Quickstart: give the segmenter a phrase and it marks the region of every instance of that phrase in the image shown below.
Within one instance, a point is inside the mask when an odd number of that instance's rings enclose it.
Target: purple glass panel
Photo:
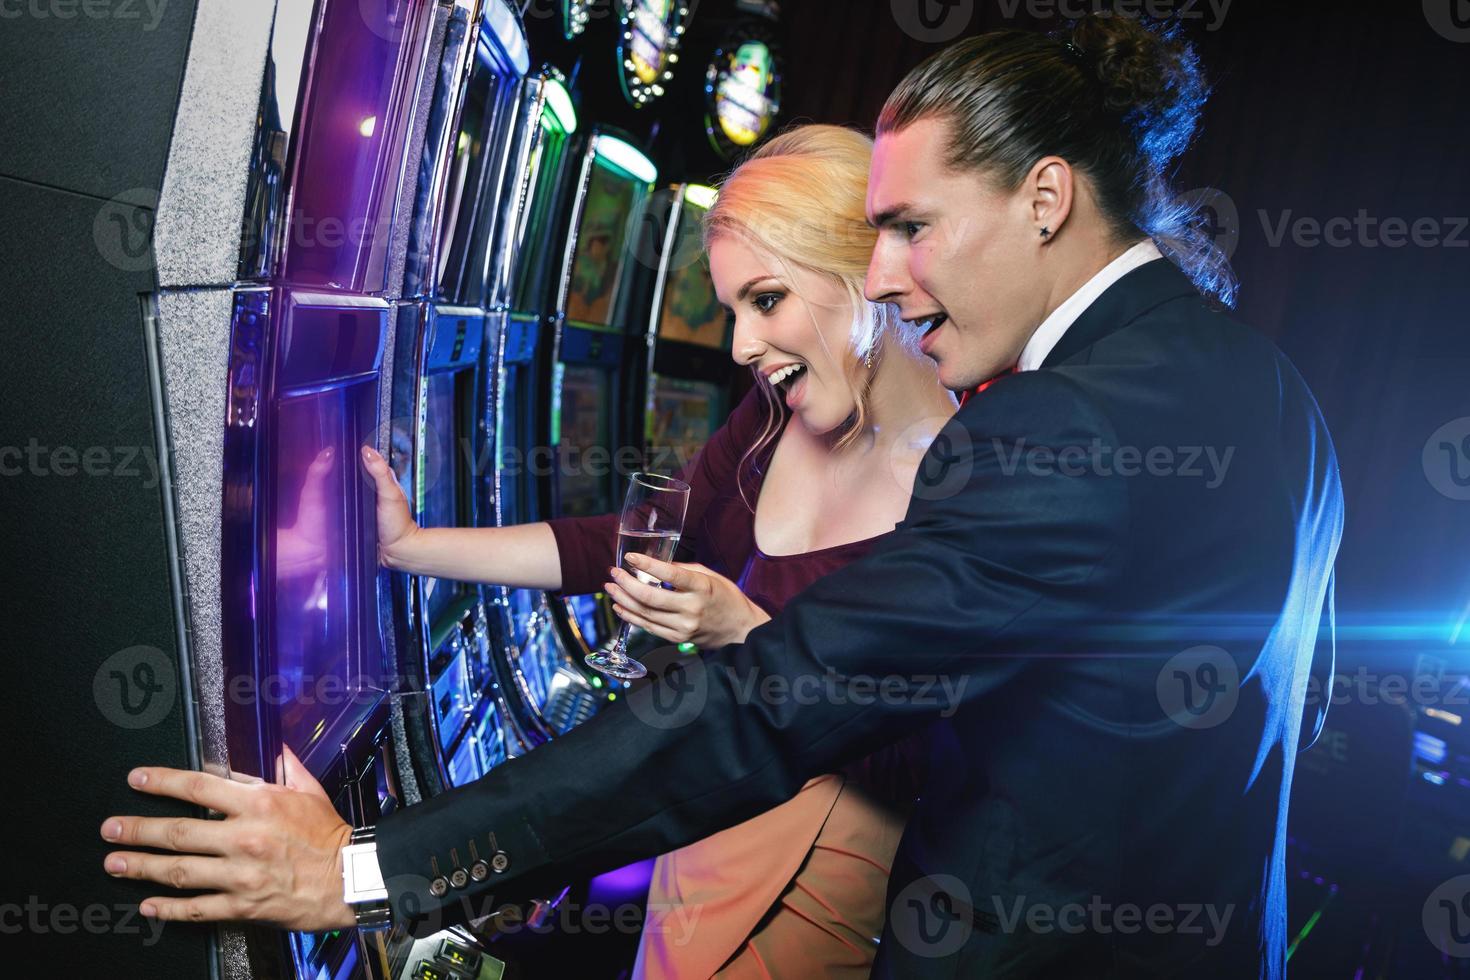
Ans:
[[[226,735],[231,770],[266,779],[273,778],[274,730],[270,713],[260,711],[259,700],[248,695],[256,688],[260,651],[257,638],[259,581],[256,482],[268,336],[274,294],[266,289],[237,292],[231,334],[224,450],[221,540],[222,629]]]
[[[320,744],[334,749],[369,712],[385,686],[377,628],[374,498],[358,477],[357,446],[372,441],[377,415],[376,385],[367,380],[280,400],[274,420],[274,563],[272,585],[272,635],[277,687],[282,740],[309,761]]]
[[[283,391],[313,386],[332,379],[344,380],[375,373],[379,368],[384,337],[374,324],[382,315],[377,308],[343,308],[336,305],[317,307],[293,303],[290,316],[282,331],[280,372],[276,380],[277,389]]]
[[[375,443],[379,406],[378,360],[388,319],[385,306],[311,306],[295,302],[281,328],[267,455],[261,476],[270,486],[263,579],[268,585],[269,689],[262,690],[266,703],[279,706],[280,736],[314,771],[321,772],[359,724],[366,719],[392,682],[378,630],[375,496],[357,461],[358,446]]]
[[[285,283],[376,294],[384,289],[388,248],[398,194],[412,192],[404,157],[410,145],[411,97],[418,80],[433,0],[324,0],[300,119],[283,274]]]

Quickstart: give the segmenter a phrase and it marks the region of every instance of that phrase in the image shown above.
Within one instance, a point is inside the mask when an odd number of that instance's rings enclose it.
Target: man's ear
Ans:
[[[1055,235],[1065,223],[1072,209],[1075,187],[1075,174],[1070,165],[1062,157],[1048,156],[1037,161],[1033,166],[1024,185],[1029,213],[1037,228],[1049,229],[1048,238]]]

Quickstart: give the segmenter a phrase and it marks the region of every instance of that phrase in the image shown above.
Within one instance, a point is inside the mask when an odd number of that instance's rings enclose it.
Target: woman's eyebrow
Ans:
[[[742,300],[746,297],[753,286],[762,282],[776,280],[777,277],[769,275],[761,275],[750,280],[743,285],[738,292],[736,298],[737,302]]]

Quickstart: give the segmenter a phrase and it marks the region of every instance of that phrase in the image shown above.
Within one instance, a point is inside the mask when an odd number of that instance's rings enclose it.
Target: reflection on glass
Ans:
[[[275,481],[273,498],[275,534],[274,582],[263,597],[270,618],[275,672],[261,680],[260,699],[280,706],[282,740],[304,758],[324,735],[343,736],[370,710],[386,680],[364,665],[380,662],[376,612],[376,532],[373,491],[357,467],[341,462],[356,459],[357,447],[372,439],[377,408],[373,383],[360,383],[282,399],[277,405],[274,432]]]

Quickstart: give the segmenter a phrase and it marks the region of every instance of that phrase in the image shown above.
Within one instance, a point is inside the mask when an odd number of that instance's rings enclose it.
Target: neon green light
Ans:
[[[636,179],[649,184],[657,182],[658,170],[651,160],[639,150],[621,139],[607,135],[598,135],[596,143],[596,154],[605,161],[622,170]]]
[[[719,193],[715,188],[698,184],[691,184],[686,187],[685,196],[686,200],[705,210],[711,209],[716,202]]]
[[[565,86],[556,78],[548,78],[545,82],[546,108],[565,132],[570,135],[577,130],[578,120],[571,96]]]

